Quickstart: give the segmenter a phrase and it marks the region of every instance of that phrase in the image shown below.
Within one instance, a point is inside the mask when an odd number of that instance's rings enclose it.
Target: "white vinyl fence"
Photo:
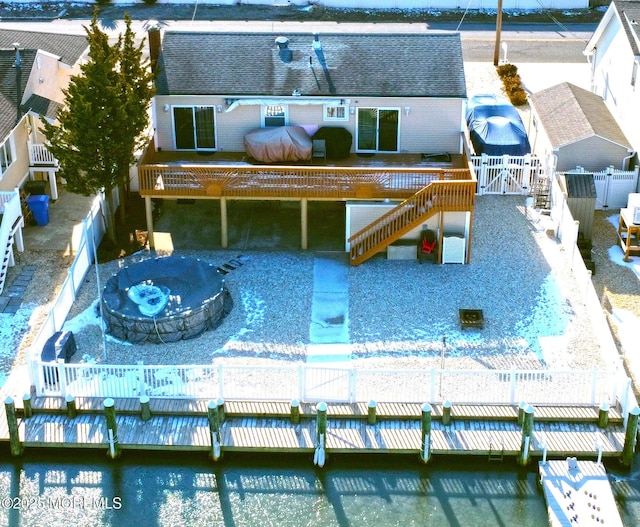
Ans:
[[[135,398],[145,395],[157,398],[186,398],[209,399],[221,397],[227,400],[289,400],[339,402],[440,402],[445,399],[458,403],[501,403],[516,404],[523,401],[532,404],[584,404],[595,405],[604,402],[615,404],[627,387],[627,375],[611,371],[483,370],[364,370],[349,368],[335,368],[303,365],[274,367],[240,367],[216,365],[179,366],[74,364],[37,362],[36,393],[40,396],[55,396]]]
[[[638,181],[639,171],[638,167],[631,171],[626,171],[618,170],[611,166],[604,170],[599,172],[592,172],[596,190],[596,197],[595,210],[619,209],[627,206],[628,194],[637,192],[638,186]],[[569,172],[558,173],[563,176],[568,173],[583,173],[588,172],[582,167],[577,167]]]
[[[35,385],[39,374],[37,365],[40,359],[40,355],[48,339],[55,333],[61,329],[87,273],[91,267],[94,260],[94,252],[106,230],[106,226],[102,212],[104,197],[101,193],[95,199],[88,215],[83,221],[82,235],[79,242],[74,260],[67,272],[67,276],[52,307],[49,311],[41,328],[31,345],[29,355],[30,374],[31,382]]]
[[[543,159],[533,155],[517,156],[504,155],[500,156],[491,156],[484,154],[478,156],[471,156],[470,159],[473,164],[478,180],[477,195],[491,194],[510,195],[528,195],[536,178],[545,177],[546,165]]]

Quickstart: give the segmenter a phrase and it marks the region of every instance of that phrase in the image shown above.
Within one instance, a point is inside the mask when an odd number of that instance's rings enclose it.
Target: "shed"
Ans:
[[[634,151],[629,141],[600,96],[570,83],[565,82],[531,94],[531,119],[529,137],[534,154],[540,156],[553,155],[557,156],[557,170],[561,172],[568,171],[578,166],[597,172],[612,166],[618,169],[629,170],[628,165]]]
[[[596,189],[594,179],[592,173],[582,172],[584,173],[568,173],[565,175],[567,199],[567,203],[574,220],[579,221],[579,234],[581,234],[584,240],[591,240],[592,235],[596,198]]]

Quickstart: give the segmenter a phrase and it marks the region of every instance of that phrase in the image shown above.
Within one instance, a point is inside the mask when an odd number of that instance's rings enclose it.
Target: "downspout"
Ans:
[[[21,118],[21,59],[19,50],[20,44],[16,42],[13,45],[15,52],[15,61],[13,65],[15,69],[16,73],[16,117],[15,124],[17,125]]]
[[[623,171],[629,171],[630,169],[630,161],[634,156],[635,158],[636,152],[634,151],[627,156],[622,160],[621,169]]]

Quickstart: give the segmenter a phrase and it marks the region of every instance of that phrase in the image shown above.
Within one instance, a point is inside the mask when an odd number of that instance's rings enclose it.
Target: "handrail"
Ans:
[[[358,265],[377,253],[426,220],[436,212],[447,211],[473,210],[475,195],[475,181],[466,182],[434,181],[350,237],[348,241],[350,248],[350,264]]]
[[[233,197],[240,198],[265,197],[277,199],[295,198],[330,199],[358,199],[385,198],[406,199],[433,181],[469,181],[473,178],[468,168],[380,167],[328,167],[271,165],[267,166],[229,164],[215,164],[197,165],[193,164],[167,165],[139,165],[138,170],[140,195],[154,197]]]

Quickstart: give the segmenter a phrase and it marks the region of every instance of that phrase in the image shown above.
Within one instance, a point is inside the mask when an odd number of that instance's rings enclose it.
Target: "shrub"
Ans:
[[[111,0],[95,0],[98,5],[106,5],[110,4]]]
[[[144,3],[148,5],[152,5],[156,3],[157,0],[143,0]]]
[[[522,87],[521,78],[517,72],[517,67],[512,64],[504,64],[497,67],[497,72],[503,83],[504,90],[510,101],[515,106],[521,106],[527,104],[528,100],[526,92]]]

